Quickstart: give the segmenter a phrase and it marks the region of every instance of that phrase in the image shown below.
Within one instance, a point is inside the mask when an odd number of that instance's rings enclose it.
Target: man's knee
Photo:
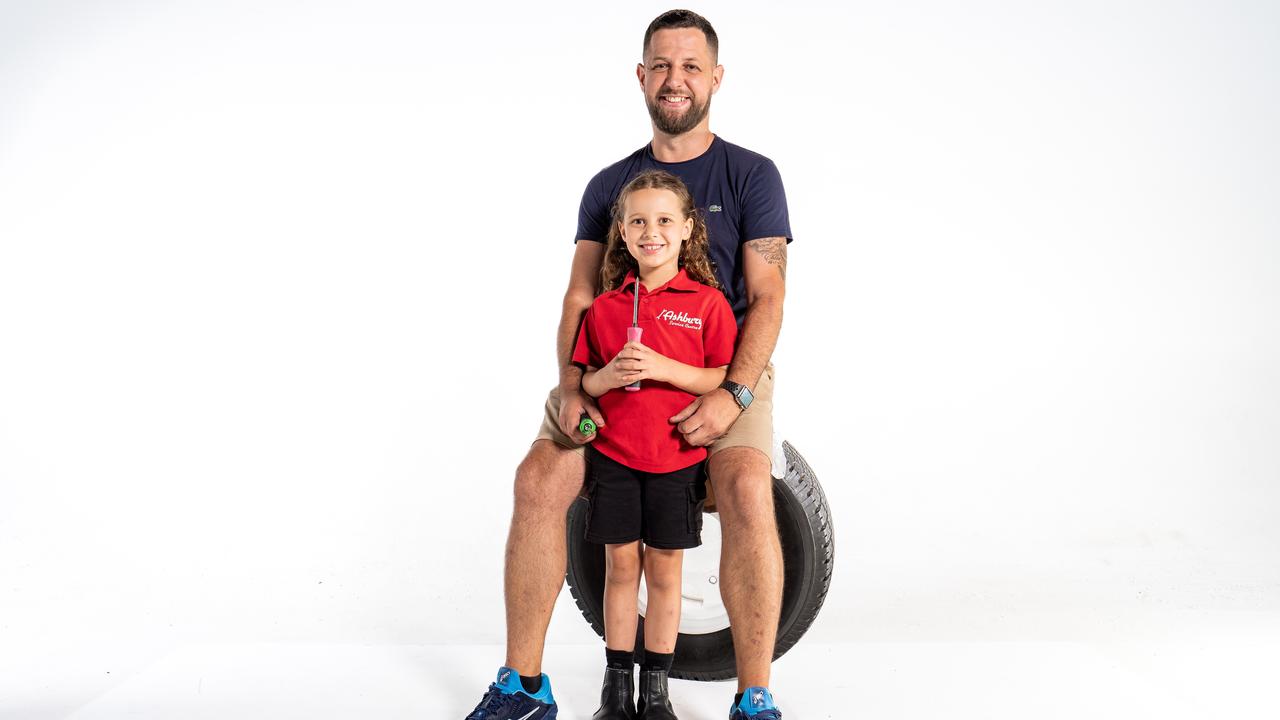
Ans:
[[[517,513],[540,512],[564,513],[568,509],[581,488],[585,471],[584,456],[548,440],[537,440],[517,468],[514,484],[515,505]]]
[[[721,522],[749,531],[767,531],[776,527],[774,515],[772,480],[769,459],[757,450],[750,448],[732,448],[716,454],[712,459],[709,476],[714,492]]]

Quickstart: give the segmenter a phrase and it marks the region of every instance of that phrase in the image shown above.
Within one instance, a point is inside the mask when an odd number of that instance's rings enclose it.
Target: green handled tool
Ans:
[[[597,431],[597,426],[589,416],[584,414],[581,418],[578,428],[580,433],[585,436],[588,436]]]

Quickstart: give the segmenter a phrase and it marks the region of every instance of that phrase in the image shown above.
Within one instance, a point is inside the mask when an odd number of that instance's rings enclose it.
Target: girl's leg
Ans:
[[[648,594],[645,628],[645,649],[650,652],[669,654],[674,652],[680,622],[682,567],[683,550],[671,550],[646,547],[643,554],[644,575]]]
[[[645,553],[639,541],[628,543],[606,545],[606,576],[604,594],[604,616],[606,648],[611,650],[634,651],[638,617],[637,598],[642,567]]]

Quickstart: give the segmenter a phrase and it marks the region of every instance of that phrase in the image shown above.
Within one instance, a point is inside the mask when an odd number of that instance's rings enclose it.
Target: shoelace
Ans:
[[[507,708],[514,699],[514,696],[504,693],[495,685],[490,684],[489,689],[483,697],[480,703],[471,714],[467,716],[466,720],[484,720],[491,715]]]

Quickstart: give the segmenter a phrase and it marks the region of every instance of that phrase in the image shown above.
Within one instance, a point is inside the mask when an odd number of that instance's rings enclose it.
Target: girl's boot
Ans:
[[[668,690],[668,672],[664,670],[641,670],[639,686],[639,697],[637,705],[637,716],[639,720],[678,720],[671,705]]]
[[[637,716],[634,701],[634,691],[633,674],[631,670],[622,670],[611,668],[606,668],[601,694],[601,706],[592,717],[592,720],[635,720]]]

